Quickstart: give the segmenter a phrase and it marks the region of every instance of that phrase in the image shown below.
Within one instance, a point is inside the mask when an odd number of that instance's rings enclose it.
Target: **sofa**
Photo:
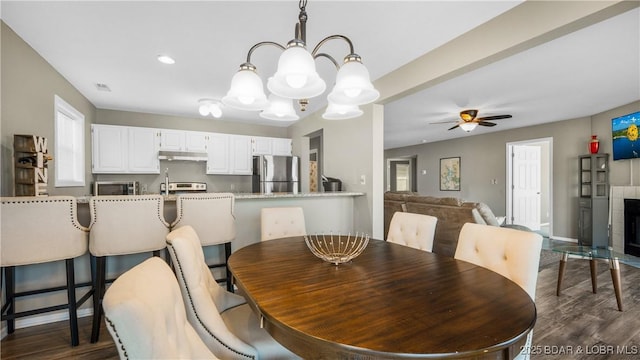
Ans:
[[[502,225],[488,206],[481,202],[471,202],[453,197],[435,197],[406,192],[386,192],[384,196],[384,232],[386,240],[390,223],[394,213],[400,211],[430,215],[438,218],[435,234],[433,252],[443,255],[454,257],[459,233],[463,225],[468,222],[496,226],[502,226],[526,230],[530,229],[519,225]]]

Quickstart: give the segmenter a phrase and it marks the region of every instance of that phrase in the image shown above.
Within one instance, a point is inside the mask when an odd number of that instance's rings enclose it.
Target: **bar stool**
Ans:
[[[306,229],[303,209],[300,207],[277,207],[273,208],[265,208],[261,209],[261,239],[262,241],[280,238],[306,235]]]
[[[93,289],[93,316],[91,342],[94,343],[98,341],[101,321],[103,310],[101,306],[105,291],[106,275],[106,258],[110,256],[125,255],[153,252],[153,256],[159,256],[161,250],[166,248],[165,238],[169,231],[169,225],[164,218],[164,198],[160,195],[119,195],[117,196],[98,196],[90,198],[90,210],[91,218],[89,244],[89,248],[93,261],[94,280]]]
[[[191,226],[200,236],[200,242],[202,246],[224,245],[225,256],[224,262],[220,263],[208,264],[209,269],[216,268],[225,267],[226,271],[226,277],[217,281],[226,283],[227,290],[233,292],[233,286],[230,272],[227,266],[227,262],[232,250],[231,243],[236,238],[236,229],[234,211],[234,195],[230,193],[198,193],[196,194],[181,194],[177,196],[176,206],[177,208],[177,216],[175,221],[171,225],[171,230],[186,225]]]
[[[88,248],[88,229],[78,223],[76,198],[69,196],[50,196],[48,197],[1,197],[1,237],[0,266],[4,269],[6,302],[2,307],[2,319],[7,321],[8,333],[14,333],[16,318],[64,309],[68,309],[72,347],[79,344],[77,309],[92,295],[90,290],[76,302],[74,259],[86,253]],[[35,290],[15,292],[15,267],[20,266],[66,260],[66,285]],[[46,293],[67,290],[67,303],[25,311],[15,312],[15,301],[19,297]]]

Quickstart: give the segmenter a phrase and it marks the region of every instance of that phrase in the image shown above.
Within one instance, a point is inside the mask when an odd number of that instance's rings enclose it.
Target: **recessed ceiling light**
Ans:
[[[169,56],[167,55],[158,55],[157,58],[161,63],[168,64],[174,64],[175,62],[175,60]]]

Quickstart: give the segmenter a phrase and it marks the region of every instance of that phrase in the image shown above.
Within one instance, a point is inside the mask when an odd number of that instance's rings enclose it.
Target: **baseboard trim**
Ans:
[[[16,331],[18,329],[61,321],[68,320],[69,318],[69,314],[67,310],[62,310],[58,312],[53,312],[45,314],[16,319],[15,324]],[[93,308],[87,308],[85,309],[78,309],[77,314],[78,318],[87,317],[93,315]],[[0,332],[2,340],[8,335],[8,329],[5,321],[3,321],[1,330]]]

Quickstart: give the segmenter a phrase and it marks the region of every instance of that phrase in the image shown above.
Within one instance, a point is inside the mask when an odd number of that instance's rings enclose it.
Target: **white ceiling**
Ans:
[[[56,1],[3,1],[0,10],[2,19],[98,108],[194,117],[198,117],[197,102],[200,98],[221,98],[226,94],[231,78],[245,60],[250,46],[261,41],[274,41],[284,45],[292,38],[299,10],[297,1],[137,1]],[[590,115],[640,99],[640,13],[637,9],[539,46],[385,105],[385,149],[489,132]],[[514,1],[332,1],[311,0],[308,4],[307,41],[311,48],[327,35],[340,34],[348,36],[375,80],[519,4]],[[468,134],[458,129],[447,131],[454,123],[433,125],[429,122],[456,120],[458,111],[467,108],[478,108],[481,116],[509,113],[514,119],[499,120],[499,125],[492,128],[479,128]],[[273,46],[256,49],[251,59],[264,80],[274,72],[280,50]],[[237,111],[226,107],[222,119],[286,127],[292,122],[280,123],[260,118],[256,112]],[[346,43],[332,40],[322,49],[339,60],[347,53]],[[331,86],[336,69],[329,61],[318,59],[318,70]],[[307,114],[327,106],[325,98],[313,98]],[[175,65],[165,65],[155,61],[158,54],[169,54],[177,60]],[[98,91],[96,83],[107,84],[112,92]]]

